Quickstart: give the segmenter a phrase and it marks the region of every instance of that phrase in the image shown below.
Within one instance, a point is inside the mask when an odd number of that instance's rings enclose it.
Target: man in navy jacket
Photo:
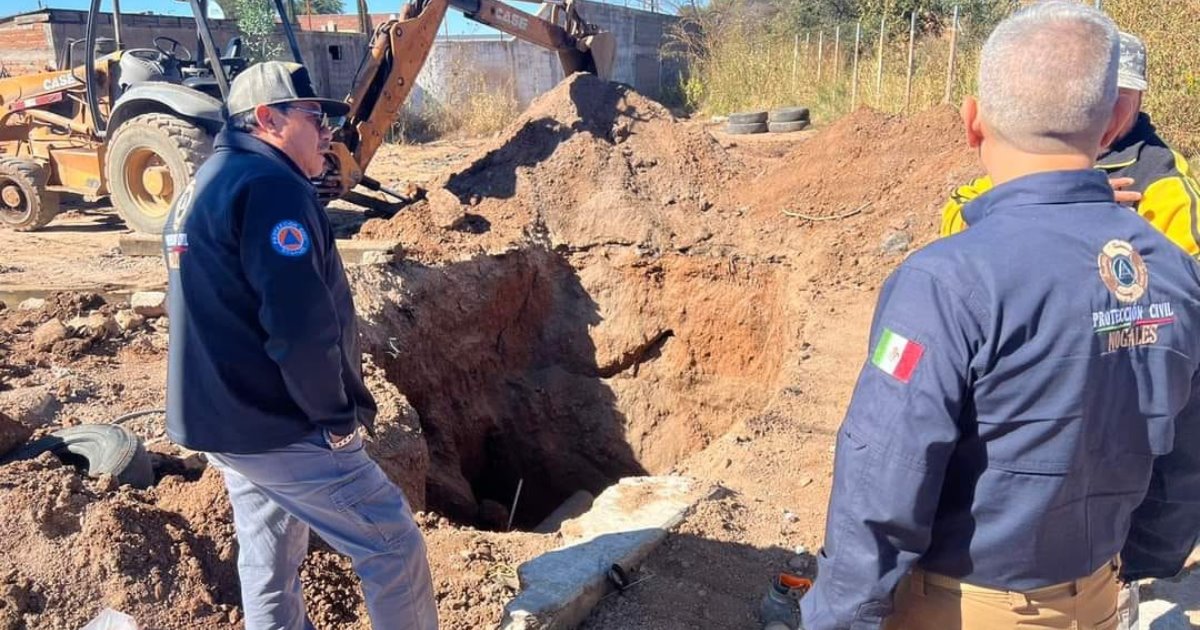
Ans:
[[[1115,628],[1121,580],[1172,576],[1180,570],[1200,531],[1200,274],[1195,261],[1139,216],[1116,204],[1105,174],[1092,168],[1100,147],[1109,145],[1125,115],[1117,98],[1118,43],[1116,27],[1103,14],[1077,2],[1037,2],[998,25],[982,52],[978,100],[969,98],[962,109],[969,139],[997,186],[963,209],[972,229],[938,241],[908,258],[883,286],[872,327],[869,354],[838,436],[833,487],[817,581],[800,604],[807,630],[861,629],[950,630],[958,628]]]
[[[172,440],[190,449],[204,451],[224,475],[233,508],[239,547],[238,563],[247,630],[311,629],[303,604],[298,569],[306,554],[310,529],[353,561],[374,627],[430,629],[438,626],[424,542],[402,493],[364,452],[360,429],[370,429],[377,407],[363,382],[356,315],[349,286],[328,221],[310,179],[322,174],[331,132],[348,110],[346,103],[317,98],[302,65],[268,62],[249,67],[233,81],[228,99],[229,121],[215,142],[215,151],[173,207],[164,241],[169,274],[170,331],[167,429]]]

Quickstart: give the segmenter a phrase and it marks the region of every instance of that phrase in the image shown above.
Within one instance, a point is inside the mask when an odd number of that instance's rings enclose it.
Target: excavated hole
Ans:
[[[537,246],[435,267],[408,262],[373,280],[358,278],[357,294],[390,295],[364,325],[365,349],[417,412],[429,455],[423,505],[462,523],[489,529],[505,530],[519,483],[522,487],[513,519],[513,529],[531,529],[579,489],[596,495],[621,477],[661,473],[725,432],[739,414],[752,413],[766,403],[767,387],[779,362],[762,351],[778,354],[780,324],[769,319],[777,291],[770,268],[755,277],[729,276],[728,264],[680,257],[671,269],[639,263],[622,268],[573,266],[566,256]]]

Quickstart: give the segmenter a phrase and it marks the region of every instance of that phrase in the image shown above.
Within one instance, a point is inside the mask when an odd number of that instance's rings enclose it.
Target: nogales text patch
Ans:
[[[1098,257],[1098,268],[1101,279],[1117,300],[1124,303],[1132,303],[1141,298],[1145,292],[1149,281],[1148,270],[1140,254],[1127,242],[1119,240],[1111,240],[1103,248]]]
[[[876,346],[871,359],[871,363],[889,375],[904,383],[909,382],[924,352],[923,346],[904,337],[885,327]]]
[[[292,257],[300,256],[306,253],[310,246],[310,239],[304,227],[294,221],[282,221],[273,228],[271,236],[271,243],[274,249],[281,255]]]

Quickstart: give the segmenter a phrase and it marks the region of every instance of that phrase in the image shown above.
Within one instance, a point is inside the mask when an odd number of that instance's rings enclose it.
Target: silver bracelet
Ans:
[[[333,434],[328,430],[326,430],[326,437],[332,449],[339,449],[349,444],[357,434],[358,430],[357,427],[348,434],[337,441],[330,440]]]

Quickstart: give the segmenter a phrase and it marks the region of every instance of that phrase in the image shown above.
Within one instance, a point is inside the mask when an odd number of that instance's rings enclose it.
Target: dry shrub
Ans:
[[[405,110],[392,127],[392,140],[404,142],[424,142],[447,137],[479,137],[491,135],[501,130],[521,112],[511,77],[500,79],[491,78],[471,65],[467,59],[454,58],[441,77],[444,82],[441,99],[430,98],[420,111]]]

